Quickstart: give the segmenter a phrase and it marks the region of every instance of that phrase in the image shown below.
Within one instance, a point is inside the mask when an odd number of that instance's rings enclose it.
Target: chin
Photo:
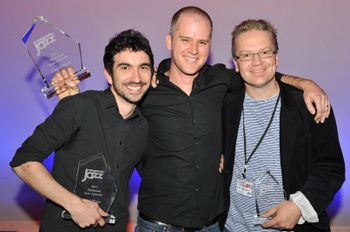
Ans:
[[[191,69],[193,70],[183,70],[183,73],[189,76],[196,76],[199,72],[200,69],[194,69],[196,70]]]
[[[133,96],[128,98],[129,100],[135,103],[139,102],[142,98],[143,97],[143,93],[142,95],[140,94],[141,95]]]

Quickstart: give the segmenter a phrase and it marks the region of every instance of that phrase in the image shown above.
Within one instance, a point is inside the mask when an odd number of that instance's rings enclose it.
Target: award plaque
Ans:
[[[256,211],[253,216],[254,216],[254,225],[260,225],[270,219],[261,217],[261,213],[265,212],[283,201],[284,201],[285,193],[283,186],[280,185],[276,178],[272,175],[270,171],[266,171],[262,176],[253,182],[253,194],[255,198],[255,205]]]
[[[111,170],[109,165],[106,160],[102,153],[95,156],[89,157],[85,159],[79,161],[79,162],[76,174],[75,183],[74,193],[81,198],[93,201],[98,202],[101,209],[102,209],[106,212],[109,212],[111,206],[116,196],[117,192],[117,188],[115,180],[111,174]],[[115,216],[110,214],[105,218],[106,223],[111,224],[115,224]],[[64,210],[61,215],[63,219],[71,219],[71,215],[65,210]]]
[[[41,90],[44,95],[49,98],[56,94],[55,87],[51,82],[54,75],[62,68],[73,67],[76,72],[75,74],[79,80],[83,80],[90,76],[90,73],[83,67],[81,48],[80,43],[74,40],[66,33],[54,25],[50,23],[42,16],[37,16],[34,20],[34,22],[22,38],[22,41],[28,53],[40,75],[43,82],[44,82],[44,86]],[[64,79],[62,85],[64,85]]]

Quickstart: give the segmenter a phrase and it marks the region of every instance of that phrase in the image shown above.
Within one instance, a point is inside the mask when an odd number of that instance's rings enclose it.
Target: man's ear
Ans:
[[[171,50],[172,40],[172,36],[169,34],[167,34],[165,39],[166,41],[166,45],[169,51]]]
[[[239,69],[236,59],[233,59],[233,61],[235,68],[235,70],[238,74],[239,70]]]
[[[104,74],[107,81],[111,86],[113,84],[113,80],[111,76],[105,68],[104,70]]]

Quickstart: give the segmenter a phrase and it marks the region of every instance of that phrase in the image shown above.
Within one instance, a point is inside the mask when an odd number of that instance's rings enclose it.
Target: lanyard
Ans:
[[[246,178],[246,174],[248,162],[249,162],[253,155],[254,154],[261,143],[271,125],[277,108],[278,103],[280,99],[280,92],[279,94],[275,104],[270,120],[263,134],[259,140],[255,147],[247,159],[246,138],[245,124],[244,117],[244,106],[243,109],[243,128],[244,146],[244,168],[242,174],[243,178]]]

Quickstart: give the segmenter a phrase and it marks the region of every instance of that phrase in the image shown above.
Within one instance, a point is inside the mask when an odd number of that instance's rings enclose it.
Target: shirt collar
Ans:
[[[110,88],[110,87],[104,90],[105,95],[104,93],[103,97],[103,103],[106,109],[110,108],[117,107],[117,104]]]
[[[105,109],[116,108],[117,111],[119,112],[118,106],[116,102],[113,94],[110,88],[110,87],[104,90],[105,95],[104,93],[103,97],[103,103],[105,107]],[[137,106],[131,116],[130,116],[125,120],[127,120],[139,117],[141,114],[141,112],[139,108]]]

